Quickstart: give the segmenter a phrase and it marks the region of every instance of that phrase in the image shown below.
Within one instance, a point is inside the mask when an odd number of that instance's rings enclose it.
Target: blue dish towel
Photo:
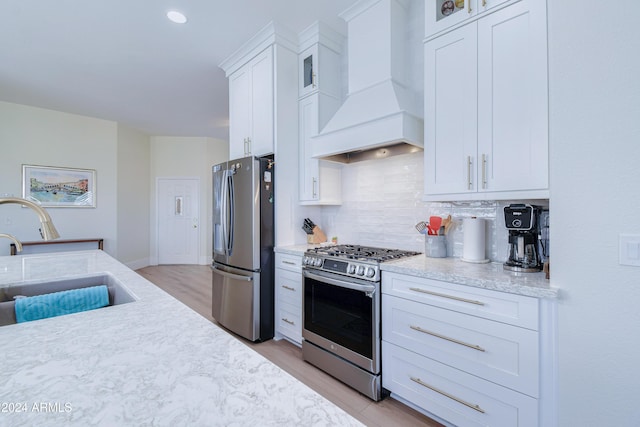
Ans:
[[[107,286],[103,285],[91,287],[45,294],[31,297],[18,298],[15,302],[15,308],[16,320],[18,323],[58,316],[100,308],[109,305],[109,299]]]

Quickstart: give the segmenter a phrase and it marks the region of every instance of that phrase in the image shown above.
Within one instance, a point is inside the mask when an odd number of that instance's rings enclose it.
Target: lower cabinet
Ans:
[[[400,397],[454,425],[461,427],[468,426],[490,426],[531,427],[538,426],[538,404],[536,399],[451,367],[447,365],[392,344],[383,342],[382,350],[383,371],[383,387]]]
[[[541,322],[540,301],[536,298],[482,289],[440,281],[388,272],[382,272],[382,385],[395,396],[456,426],[542,426],[547,420],[542,401],[549,382],[541,377],[549,373],[544,336],[547,321]]]
[[[302,256],[276,253],[275,260],[276,265],[275,272],[275,335],[276,339],[284,338],[298,345],[301,345],[302,339]]]

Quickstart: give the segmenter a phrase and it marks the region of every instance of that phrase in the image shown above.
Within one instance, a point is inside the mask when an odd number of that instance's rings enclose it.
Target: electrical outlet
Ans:
[[[619,265],[640,266],[640,234],[619,234]]]

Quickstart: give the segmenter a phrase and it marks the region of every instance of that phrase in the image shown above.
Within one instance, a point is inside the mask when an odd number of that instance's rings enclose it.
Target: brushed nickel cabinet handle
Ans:
[[[292,291],[294,291],[297,289],[288,286],[286,285],[282,285],[282,288]]]
[[[472,12],[471,4],[471,0],[468,0],[468,13],[471,14]]]
[[[296,264],[296,263],[291,261],[283,260],[282,263],[284,264],[291,265],[295,266]]]
[[[285,318],[282,318],[282,320],[286,323],[290,324],[291,325],[295,325],[295,322],[289,320]]]
[[[472,344],[449,337],[430,331],[424,329],[418,326],[410,325],[410,328],[419,332],[423,333],[445,340],[461,345],[465,346],[478,351],[485,352],[485,349],[477,345]]]
[[[451,399],[472,409],[484,414],[486,412],[479,405],[470,403],[466,401],[437,388],[424,382],[418,378],[414,377],[410,377],[410,379],[420,385],[440,394]]]
[[[435,292],[419,288],[411,287],[409,289],[413,291],[427,294],[431,295],[450,299],[477,305],[483,306],[486,304],[480,301],[463,298],[449,295]]]
[[[487,1],[485,0],[482,1],[482,6],[485,7],[487,6]]]
[[[317,180],[314,176],[314,178],[312,178],[312,193],[314,198],[317,197]]]
[[[486,154],[482,154],[482,183],[483,189],[487,189],[487,169],[486,171],[487,165],[487,158]]]
[[[467,173],[468,183],[467,183],[469,191],[470,190],[472,190],[473,186],[472,175],[471,177],[472,167],[472,161],[471,156],[467,156]]]

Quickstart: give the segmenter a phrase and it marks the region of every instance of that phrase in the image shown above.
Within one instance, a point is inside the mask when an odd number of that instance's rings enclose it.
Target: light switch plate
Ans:
[[[640,234],[619,234],[619,265],[640,266]]]

